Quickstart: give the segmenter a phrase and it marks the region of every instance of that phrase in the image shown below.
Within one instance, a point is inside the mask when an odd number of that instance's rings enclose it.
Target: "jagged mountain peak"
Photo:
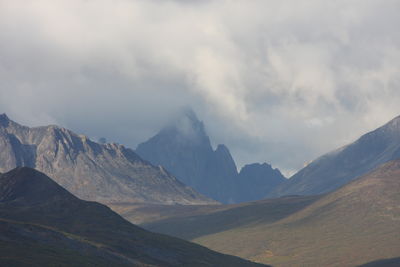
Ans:
[[[249,179],[238,177],[237,166],[227,146],[220,144],[214,150],[207,134],[203,123],[199,120],[194,112],[190,109],[185,109],[169,125],[147,141],[138,145],[136,151],[140,156],[156,165],[161,165],[178,178],[190,186],[202,193],[224,203],[229,203],[245,201],[251,199],[263,197],[271,188],[284,179],[278,170],[252,172]],[[259,191],[256,195],[254,192],[254,184],[252,180],[260,181],[256,186]],[[270,176],[271,183],[265,176]],[[255,175],[260,177],[254,179]]]
[[[185,109],[178,114],[169,124],[158,133],[147,141],[138,145],[136,151],[140,156],[149,161],[154,165],[161,165],[183,182],[201,192],[219,201],[226,202],[231,194],[233,181],[237,174],[236,166],[227,147],[220,145],[214,150],[205,129],[203,122],[199,120],[193,110],[189,109]]]
[[[177,136],[181,139],[184,139],[192,142],[201,141],[208,142],[208,137],[203,122],[199,120],[195,112],[191,109],[184,109],[176,115],[159,133],[159,135],[166,135],[170,136],[173,135]]]
[[[212,150],[211,143],[204,126],[204,123],[198,119],[193,110],[185,109],[180,112],[172,119],[155,135],[145,142],[138,145],[136,151],[141,156],[145,159],[150,160],[155,165],[162,165],[160,161],[152,156],[147,155],[148,146],[161,146],[169,150],[173,147],[182,151],[180,152],[183,153],[188,152],[188,149],[198,149],[203,151]]]

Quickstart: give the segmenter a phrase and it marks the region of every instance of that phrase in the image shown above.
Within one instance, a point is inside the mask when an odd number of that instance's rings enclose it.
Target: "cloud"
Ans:
[[[100,136],[133,146],[149,137],[179,109],[184,106],[192,106],[204,120],[213,141],[227,143],[240,165],[253,161],[267,161],[289,173],[320,154],[351,141],[359,135],[380,125],[400,113],[400,35],[397,28],[400,22],[397,12],[400,7],[399,1],[359,0],[320,1],[316,0],[192,1],[75,0],[63,1],[38,0],[34,1],[0,1],[0,108],[19,121],[31,125],[57,123],[92,136]]]

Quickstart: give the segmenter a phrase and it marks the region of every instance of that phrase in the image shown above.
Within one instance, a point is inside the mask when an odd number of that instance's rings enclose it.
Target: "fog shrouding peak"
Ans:
[[[0,1],[0,113],[5,112],[17,121],[32,126],[56,123],[92,137],[101,137],[133,147],[152,136],[183,107],[191,106],[205,124],[212,140],[228,145],[239,166],[249,162],[268,162],[284,171],[287,175],[323,153],[352,141],[358,136],[383,124],[400,113],[400,66],[399,1],[359,0],[319,1],[315,0],[253,1],[205,1],[153,0],[145,1],[40,0],[36,1]]]

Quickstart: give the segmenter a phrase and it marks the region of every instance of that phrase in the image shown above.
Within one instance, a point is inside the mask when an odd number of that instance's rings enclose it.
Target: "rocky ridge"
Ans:
[[[31,128],[18,124],[10,119],[3,113],[0,117],[0,172],[6,172],[16,167],[23,166],[31,167],[43,172],[51,177],[59,184],[80,198],[104,203],[117,202],[148,203],[179,204],[209,204],[217,202],[198,193],[178,180],[161,167],[157,167],[142,159],[132,150],[118,144],[99,144],[82,135],[78,135],[67,129],[53,125],[49,126]]]

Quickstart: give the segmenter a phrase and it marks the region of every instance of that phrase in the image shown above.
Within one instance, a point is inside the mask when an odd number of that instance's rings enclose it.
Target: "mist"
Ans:
[[[64,1],[5,1],[0,1],[0,112],[6,112],[12,120],[31,126],[58,124],[96,139],[101,137],[135,148],[137,144],[151,137],[184,107],[191,107],[203,121],[214,145],[223,143],[228,146],[239,166],[252,162],[268,162],[289,175],[317,156],[353,141],[360,135],[377,127],[400,114],[400,35],[398,30],[400,2],[372,0],[334,1],[177,1],[76,0]]]

